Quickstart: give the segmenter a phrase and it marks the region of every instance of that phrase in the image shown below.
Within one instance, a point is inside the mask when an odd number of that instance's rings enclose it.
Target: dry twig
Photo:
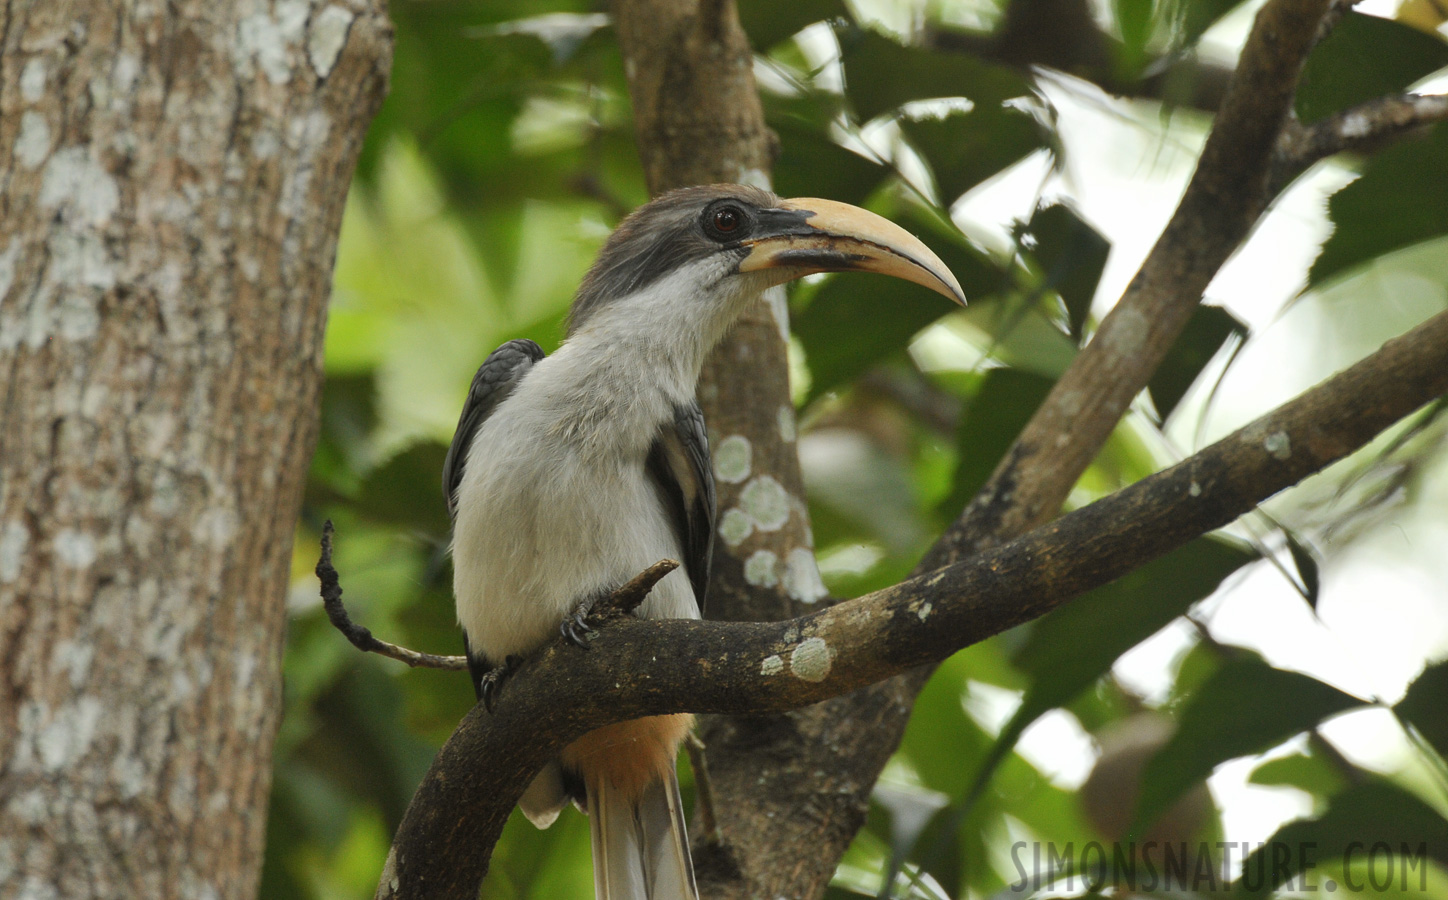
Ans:
[[[342,592],[337,571],[332,562],[334,526],[329,518],[324,524],[321,537],[321,552],[315,571],[321,583],[321,597],[330,622],[358,649],[383,655],[411,666],[450,670],[463,670],[468,667],[465,656],[442,656],[416,651],[378,639],[368,629],[352,622],[342,602]]]

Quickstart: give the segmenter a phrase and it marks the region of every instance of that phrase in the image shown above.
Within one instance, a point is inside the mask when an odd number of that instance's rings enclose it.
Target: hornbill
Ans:
[[[609,237],[573,300],[566,339],[551,357],[529,339],[506,342],[485,360],[473,380],[444,468],[443,486],[453,523],[454,590],[470,668],[479,698],[488,706],[517,658],[539,648],[559,631],[582,646],[592,603],[662,558],[680,559],[684,566],[661,580],[637,611],[644,617],[701,617],[709,574],[715,513],[715,495],[703,418],[694,394],[705,357],[765,289],[811,273],[851,270],[879,272],[906,279],[965,303],[959,284],[934,252],[899,226],[856,207],[821,199],[783,200],[766,191],[738,185],[713,185],[675,190],[635,210]],[[596,896],[602,900],[686,900],[697,896],[675,772],[677,748],[693,721],[685,714],[640,719],[600,728],[575,741],[538,775],[519,801],[525,816],[546,829],[571,798],[590,815]]]

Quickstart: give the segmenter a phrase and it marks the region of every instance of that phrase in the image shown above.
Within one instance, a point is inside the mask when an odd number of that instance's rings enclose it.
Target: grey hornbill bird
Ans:
[[[696,382],[707,355],[766,288],[812,273],[849,270],[879,272],[910,280],[964,303],[958,283],[938,257],[908,232],[879,216],[845,204],[815,199],[782,200],[768,192],[735,184],[678,189],[640,207],[613,232],[585,278],[573,302],[566,341],[549,357],[531,340],[511,340],[490,355],[475,375],[445,465],[442,481],[453,523],[454,591],[478,697],[488,704],[516,658],[539,648],[560,631],[581,644],[590,605],[662,558],[680,559],[684,566],[660,580],[637,613],[656,618],[700,616],[708,583],[716,500],[702,413],[695,401]],[[595,730],[570,745],[530,784],[519,805],[535,826],[548,827],[571,798],[590,815],[596,896],[610,900],[684,900],[697,896],[675,773],[677,750],[692,717],[676,715],[639,719]]]

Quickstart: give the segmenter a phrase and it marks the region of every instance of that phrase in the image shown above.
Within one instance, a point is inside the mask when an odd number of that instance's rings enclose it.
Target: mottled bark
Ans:
[[[291,538],[314,437],[324,319],[341,211],[365,127],[384,92],[391,33],[381,0],[171,0],[11,0],[0,8],[0,434],[0,898],[253,897],[262,855],[272,741],[280,711],[280,671]]]

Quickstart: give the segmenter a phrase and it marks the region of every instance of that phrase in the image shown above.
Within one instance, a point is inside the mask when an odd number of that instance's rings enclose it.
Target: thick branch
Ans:
[[[931,661],[1037,617],[1254,508],[1258,503],[1365,444],[1384,428],[1448,390],[1448,313],[1441,313],[1366,359],[1176,466],[972,559],[786,623],[741,623],[625,619],[601,631],[589,654],[556,643],[521,666],[491,715],[475,707],[444,747],[404,815],[378,897],[474,898],[501,827],[529,778],[568,741],[604,724],[638,716],[686,711],[758,715],[789,710],[845,693]]]

